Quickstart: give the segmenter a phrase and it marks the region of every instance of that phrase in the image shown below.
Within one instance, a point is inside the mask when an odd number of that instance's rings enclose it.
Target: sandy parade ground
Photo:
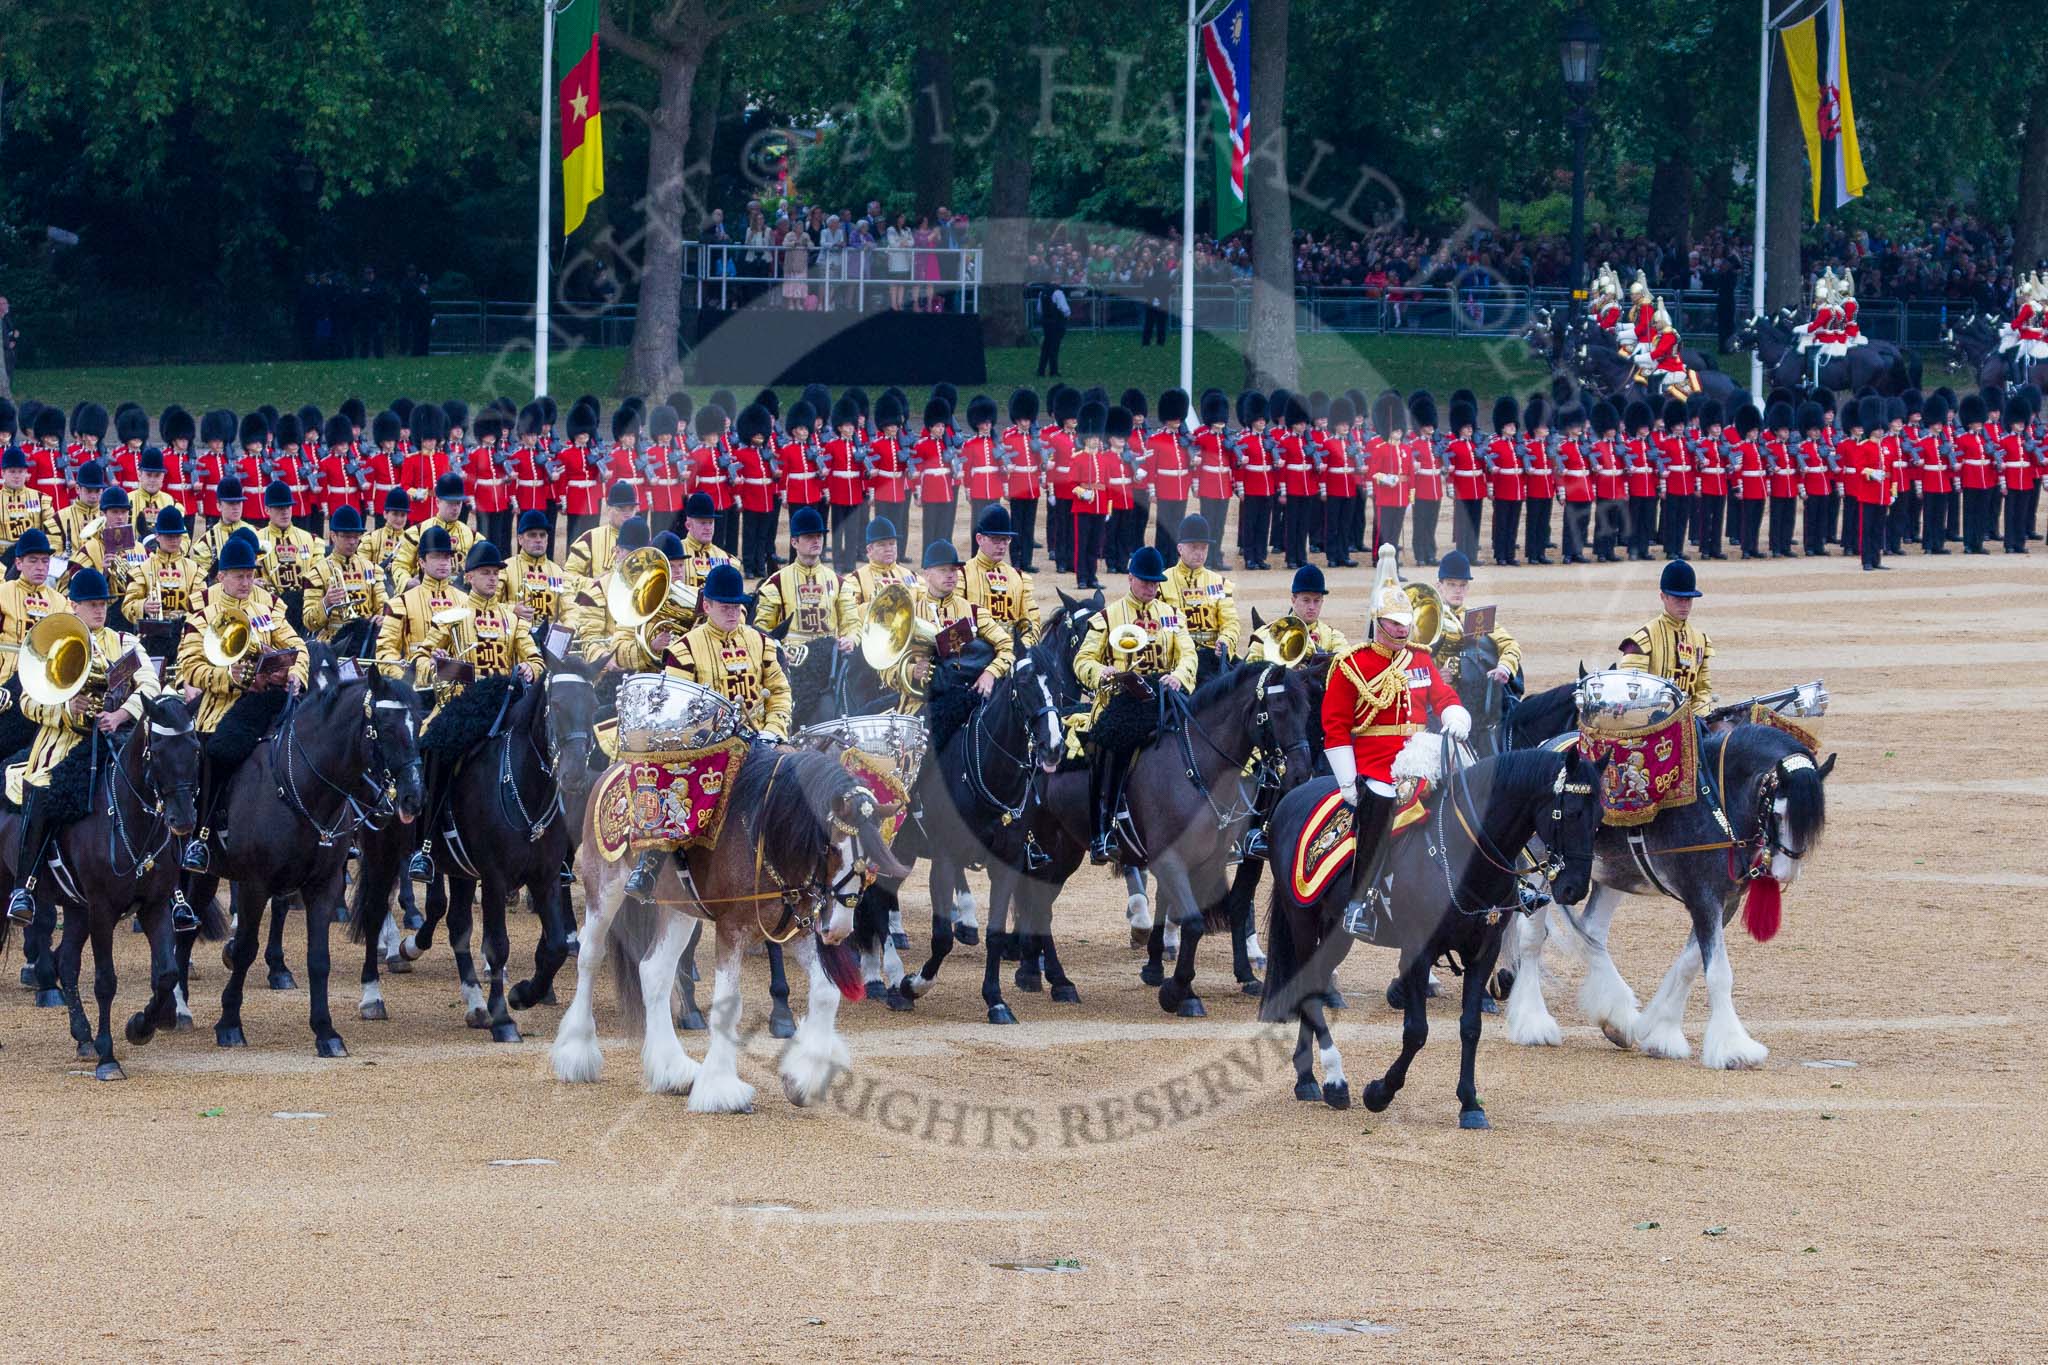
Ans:
[[[302,991],[271,993],[253,976],[242,1052],[213,1047],[222,969],[209,948],[194,967],[195,1030],[119,1049],[129,1080],[97,1085],[54,1012],[14,985],[18,938],[0,971],[0,1123],[9,1192],[0,1350],[9,1359],[666,1357],[699,1360],[923,1356],[944,1359],[1358,1358],[2043,1359],[2048,1196],[2040,898],[2048,888],[2048,769],[2039,730],[2048,702],[2048,554],[2024,558],[1907,557],[1879,576],[1842,559],[1700,564],[1717,689],[1726,699],[1823,676],[1832,694],[1828,831],[1769,945],[1731,938],[1738,1010],[1771,1055],[1760,1071],[1726,1073],[1616,1050],[1574,1008],[1579,964],[1552,944],[1550,1003],[1566,1031],[1559,1049],[1514,1048],[1490,1016],[1478,1073],[1493,1131],[1457,1128],[1454,1000],[1435,1002],[1431,1043],[1388,1113],[1336,1112],[1292,1098],[1292,1028],[1263,1027],[1232,983],[1222,935],[1202,946],[1203,1021],[1164,1015],[1127,947],[1121,884],[1086,867],[1058,903],[1055,925],[1081,1004],[1010,990],[1018,1027],[985,1023],[980,948],[961,948],[913,1014],[863,1002],[841,1012],[855,1067],[826,1105],[797,1111],[776,1085],[764,966],[748,967],[754,1115],[704,1118],[641,1088],[637,1055],[599,998],[608,1069],[595,1087],[557,1084],[545,1054],[560,1008],[531,1010],[521,1045],[466,1029],[445,945],[386,986],[389,1022],[354,1017],[356,949],[337,938],[334,1000],[348,1059],[315,1058]],[[1609,662],[1623,633],[1656,612],[1655,564],[1481,571],[1470,601],[1498,603],[1536,689]],[[1354,1089],[1392,1058],[1399,1022],[1380,1000],[1392,957],[1360,948],[1340,973],[1353,1005],[1335,1019]],[[1687,931],[1676,903],[1631,899],[1616,919],[1616,961],[1646,999]],[[1368,570],[1333,572],[1329,617],[1355,638]],[[141,938],[122,931],[120,1020],[145,994]],[[1284,574],[1242,581],[1242,602],[1284,612]],[[904,903],[919,948],[929,919],[921,868]],[[529,962],[537,921],[513,916],[514,966]],[[1706,1006],[1696,988],[1687,1022],[1696,1052]],[[303,980],[304,944],[295,922],[287,952]]]

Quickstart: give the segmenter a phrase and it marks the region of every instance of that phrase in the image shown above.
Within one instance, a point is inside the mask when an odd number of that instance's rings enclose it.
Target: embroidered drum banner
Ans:
[[[1603,824],[1624,827],[1647,824],[1662,810],[1690,805],[1698,796],[1698,729],[1689,705],[1667,720],[1636,729],[1596,733],[1581,728],[1578,751],[1589,763],[1609,759],[1602,781]]]
[[[600,854],[615,861],[628,847],[638,852],[652,847],[667,850],[716,844],[727,812],[727,794],[751,743],[746,738],[737,737],[703,750],[637,755],[614,764],[600,780],[595,795],[595,822]]]

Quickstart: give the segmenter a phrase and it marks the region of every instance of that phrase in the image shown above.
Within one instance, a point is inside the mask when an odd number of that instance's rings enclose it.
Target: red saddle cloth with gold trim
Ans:
[[[1334,787],[1316,803],[1294,843],[1289,890],[1298,903],[1307,906],[1318,899],[1350,864],[1357,842],[1353,829],[1354,810]],[[1428,812],[1429,782],[1418,780],[1414,789],[1396,810],[1390,837],[1396,837],[1420,825]]]

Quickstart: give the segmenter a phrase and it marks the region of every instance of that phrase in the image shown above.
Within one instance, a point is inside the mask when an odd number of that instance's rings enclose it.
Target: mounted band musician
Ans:
[[[1032,588],[1032,576],[1010,562],[1016,533],[1007,507],[998,504],[985,507],[975,521],[973,533],[976,552],[962,569],[960,592],[980,615],[1006,636],[1013,623],[1021,629],[1020,646],[1027,649],[1036,644],[1043,626]],[[980,688],[985,697],[989,688]]]
[[[1459,686],[1464,656],[1475,649],[1491,655],[1492,661],[1485,671],[1491,682],[1520,693],[1522,685],[1520,647],[1511,634],[1496,623],[1494,607],[1468,610],[1466,603],[1472,580],[1472,564],[1464,554],[1453,550],[1438,565],[1436,632],[1432,641],[1426,641],[1439,671],[1455,687]]]
[[[1255,628],[1244,654],[1245,663],[1278,663],[1288,667],[1299,667],[1319,656],[1327,660],[1345,652],[1350,646],[1343,632],[1322,619],[1328,591],[1322,568],[1309,563],[1297,570],[1290,585],[1290,611],[1287,616]]]
[[[1696,714],[1704,716],[1714,702],[1708,667],[1713,648],[1706,634],[1688,620],[1695,600],[1701,596],[1691,562],[1676,559],[1665,565],[1660,580],[1662,612],[1623,641],[1617,668],[1650,672],[1671,681],[1691,704]]]
[[[150,552],[128,579],[123,598],[123,613],[139,633],[144,650],[161,665],[167,666],[174,658],[187,617],[203,588],[204,575],[200,565],[186,554],[186,524],[181,510],[174,506],[158,511],[150,538]]]
[[[379,566],[359,549],[365,533],[363,516],[352,504],[343,503],[328,518],[329,553],[314,560],[304,577],[307,585],[303,612],[307,635],[329,643],[353,623],[368,622],[373,624],[356,626],[357,631],[374,629],[384,616],[386,603]]]
[[[1206,567],[1213,541],[1210,523],[1203,515],[1195,514],[1182,518],[1176,534],[1178,560],[1168,571],[1162,596],[1179,608],[1184,627],[1198,650],[1197,682],[1206,681],[1227,666],[1237,651],[1241,630],[1233,582],[1222,574]]]
[[[1159,688],[1184,692],[1194,688],[1198,667],[1196,645],[1185,629],[1179,608],[1160,596],[1167,575],[1157,548],[1144,545],[1129,560],[1127,593],[1095,617],[1073,663],[1078,682],[1094,695],[1084,727],[1091,754],[1090,791],[1093,823],[1089,852],[1090,862],[1103,865],[1113,860],[1114,820],[1122,800],[1124,779],[1135,754],[1149,743],[1158,727]]]
[[[900,648],[890,647],[890,658],[864,648],[866,656],[898,698],[897,713],[913,715],[924,710],[934,669],[941,660],[957,659],[970,668],[982,656],[988,661],[972,674],[971,690],[984,699],[1012,666],[1011,632],[970,602],[960,589],[963,565],[950,541],[938,540],[925,547],[921,582],[906,595],[888,586],[870,603],[868,623],[863,627],[864,644],[877,627],[889,633],[893,620],[908,610],[912,624],[909,637]],[[968,646],[977,640],[988,648],[985,656],[970,655]]]

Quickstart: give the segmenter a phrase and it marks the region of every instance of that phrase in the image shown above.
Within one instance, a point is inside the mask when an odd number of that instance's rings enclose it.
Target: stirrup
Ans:
[[[408,861],[408,875],[412,880],[430,881],[434,877],[435,866],[431,851],[431,844],[427,843],[413,853]]]
[[[1028,833],[1025,849],[1025,863],[1027,872],[1034,871],[1048,864],[1052,857],[1042,849],[1036,840],[1035,833]]]
[[[1253,824],[1246,831],[1241,842],[1241,851],[1243,858],[1251,860],[1262,860],[1268,858],[1268,843],[1263,825]]]
[[[650,849],[642,853],[624,884],[623,890],[627,896],[644,901],[652,895],[664,855],[658,850]]]
[[[183,871],[196,873],[206,873],[210,867],[210,858],[205,839],[201,837],[196,837],[187,841],[181,853],[180,862]]]
[[[1344,909],[1343,926],[1346,933],[1361,940],[1372,941],[1380,926],[1381,914],[1385,906],[1385,899],[1376,888],[1369,890],[1358,899],[1349,902]]]
[[[172,926],[174,933],[197,931],[201,926],[200,918],[185,896],[182,889],[174,891],[171,904],[172,916]]]
[[[35,903],[33,894],[25,888],[16,888],[9,898],[6,909],[6,920],[23,925],[30,925],[34,919]]]
[[[1114,840],[1113,833],[1105,832],[1095,836],[1091,841],[1089,848],[1089,857],[1092,865],[1105,865],[1113,861],[1112,849]]]

